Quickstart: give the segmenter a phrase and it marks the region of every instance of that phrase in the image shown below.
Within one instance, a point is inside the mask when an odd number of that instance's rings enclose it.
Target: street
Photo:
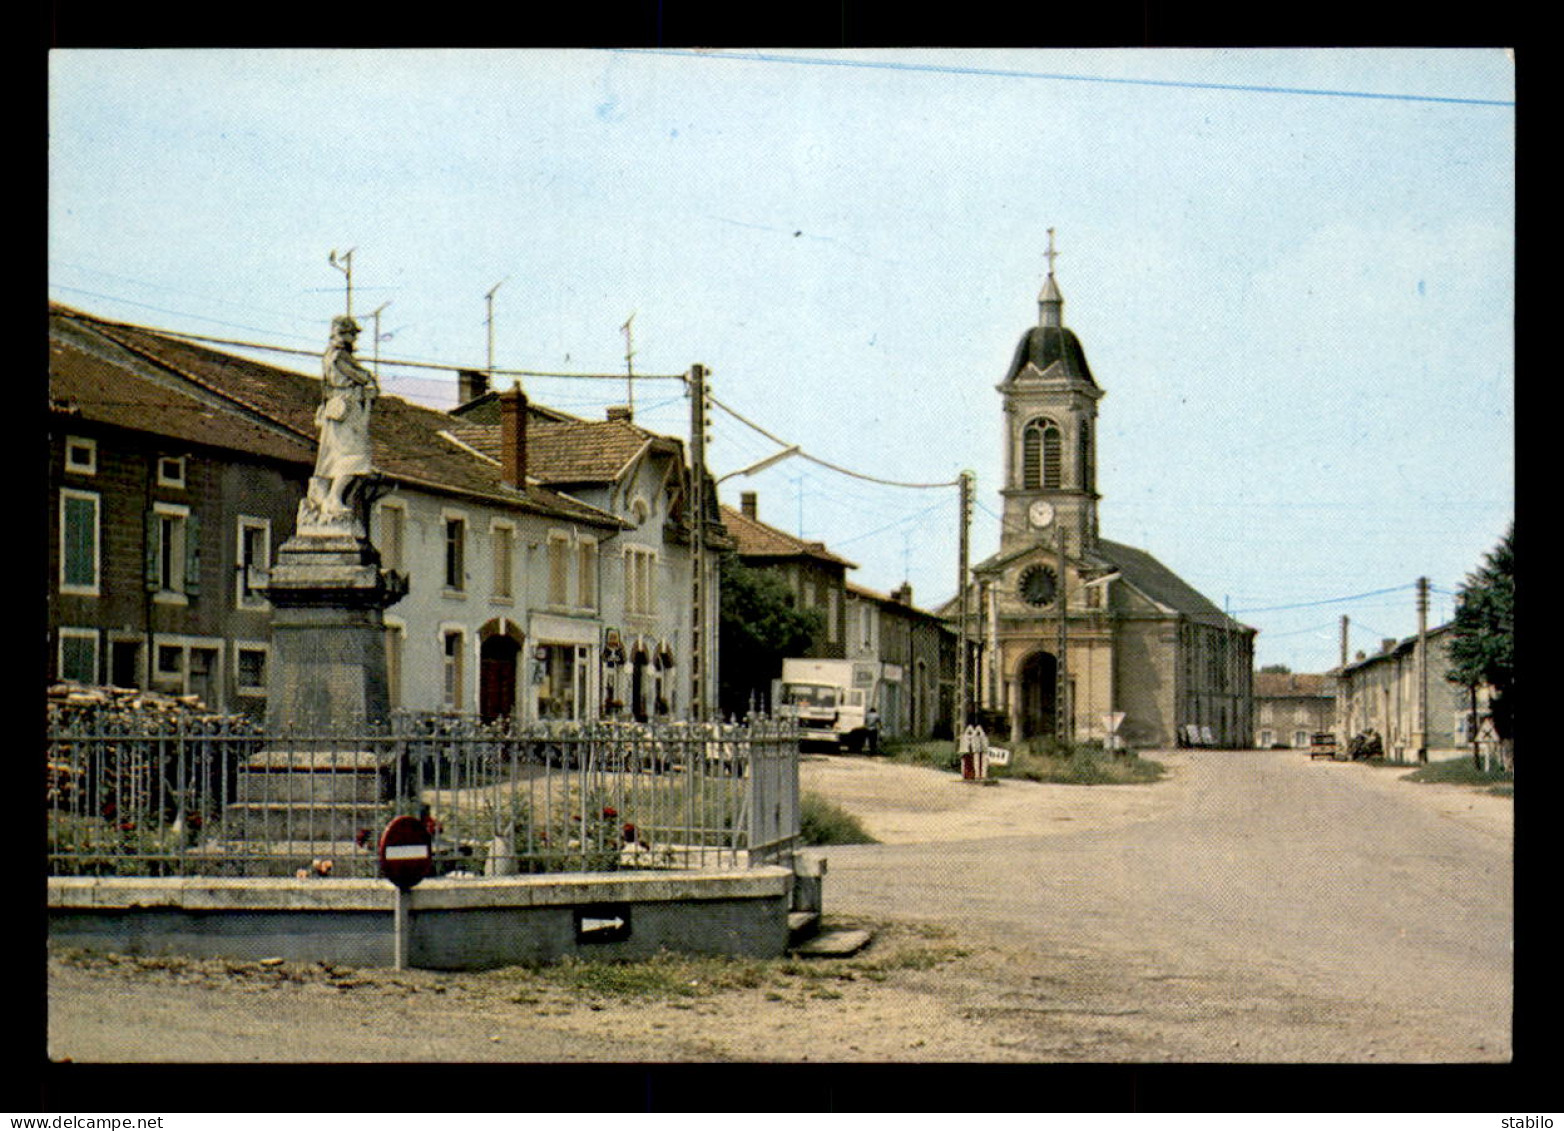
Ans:
[[[254,1061],[494,1060],[721,1061],[1499,1062],[1511,1057],[1513,801],[1462,788],[1401,782],[1405,769],[1311,760],[1296,751],[1163,751],[1170,778],[1156,785],[1080,787],[1009,781],[984,788],[935,771],[860,758],[806,757],[802,785],[856,812],[882,843],[811,850],[828,858],[825,898],[827,920],[875,926],[876,942],[857,959],[759,964],[719,986],[695,987],[688,999],[584,994],[502,973],[265,971],[224,962],[113,962],[56,954],[50,961],[50,1056],[60,1060]]]

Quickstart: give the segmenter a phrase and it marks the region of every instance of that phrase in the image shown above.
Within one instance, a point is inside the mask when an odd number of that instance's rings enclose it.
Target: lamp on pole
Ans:
[[[719,485],[728,479],[740,476],[749,476],[757,473],[800,453],[800,446],[792,445],[744,468],[725,474],[714,482]]]

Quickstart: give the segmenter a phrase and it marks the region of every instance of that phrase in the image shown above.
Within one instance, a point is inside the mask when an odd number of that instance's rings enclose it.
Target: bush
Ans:
[[[864,828],[859,819],[841,807],[815,794],[804,793],[800,802],[800,834],[805,845],[867,844],[878,843]]]

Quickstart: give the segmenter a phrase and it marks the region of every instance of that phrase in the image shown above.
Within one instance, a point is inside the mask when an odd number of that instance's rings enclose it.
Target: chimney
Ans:
[[[529,413],[527,398],[517,385],[510,390],[499,395],[501,414],[501,452],[502,480],[504,484],[524,490],[527,464],[527,421]]]
[[[757,493],[753,491],[746,491],[741,493],[741,511],[744,517],[752,521],[758,521],[758,508]]]
[[[1381,645],[1381,654],[1389,654],[1396,646],[1396,640],[1392,638],[1382,638]]]
[[[458,382],[459,386],[458,403],[464,405],[488,393],[489,389],[489,379],[487,374],[480,371],[463,369],[458,371]]]
[[[911,607],[912,603],[912,589],[910,582],[904,581],[898,588],[892,591],[891,596],[896,603]]]
[[[633,408],[628,405],[616,405],[607,407],[606,416],[607,421],[622,421],[629,422],[633,420]]]

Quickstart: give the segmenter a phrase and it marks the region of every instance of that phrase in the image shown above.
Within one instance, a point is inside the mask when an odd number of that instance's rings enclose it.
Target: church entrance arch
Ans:
[[[486,624],[480,632],[479,664],[480,668],[479,697],[479,716],[484,721],[509,718],[515,716],[519,663],[523,637],[518,627],[507,620],[501,618]]]
[[[1023,660],[1018,673],[1019,695],[1019,737],[1024,738],[1054,735],[1056,723],[1057,661],[1052,653],[1040,650],[1031,654]]]

